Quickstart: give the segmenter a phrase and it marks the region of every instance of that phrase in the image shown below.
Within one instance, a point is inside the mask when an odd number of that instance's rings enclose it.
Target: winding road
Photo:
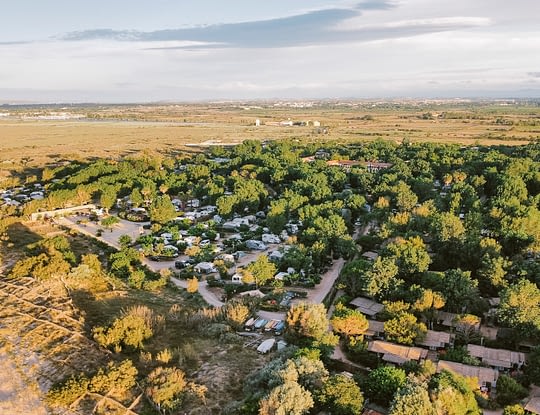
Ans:
[[[55,218],[55,222],[60,225],[70,228],[101,241],[119,250],[118,238],[122,235],[128,235],[135,239],[143,232],[141,223],[135,223],[121,219],[119,223],[113,226],[110,230],[105,230],[99,238],[95,233],[102,227],[94,222],[90,222],[82,224],[76,222],[83,218],[85,218],[81,216]],[[310,289],[306,289],[308,296],[303,301],[314,303],[321,303],[333,287],[345,263],[344,259],[340,258],[334,262],[329,270],[322,275],[321,282],[315,287]],[[215,307],[220,307],[225,304],[210,290],[206,281],[200,281],[198,287],[199,293],[208,304]],[[155,262],[145,258],[141,261],[152,271],[159,272],[164,269],[174,269],[174,261]],[[259,316],[268,319],[284,319],[286,313],[275,312],[259,311]],[[369,223],[365,226],[356,228],[352,238],[357,238],[360,234],[367,234],[373,225],[372,223]],[[172,277],[170,279],[175,286],[182,288],[187,288],[187,281]]]

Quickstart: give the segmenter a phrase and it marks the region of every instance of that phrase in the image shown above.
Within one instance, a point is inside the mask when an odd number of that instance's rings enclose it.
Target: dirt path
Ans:
[[[28,382],[24,380],[17,370],[15,365],[4,351],[0,350],[0,414],[13,415],[46,415],[47,411],[40,400],[39,395]]]

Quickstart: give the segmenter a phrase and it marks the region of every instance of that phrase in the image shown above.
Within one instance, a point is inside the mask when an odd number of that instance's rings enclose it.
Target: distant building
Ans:
[[[389,163],[375,162],[364,162],[363,164],[369,172],[373,173],[377,172],[381,170],[390,168],[394,164]]]

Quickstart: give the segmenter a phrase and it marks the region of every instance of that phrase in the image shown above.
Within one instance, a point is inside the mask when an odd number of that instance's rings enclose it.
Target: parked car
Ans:
[[[285,321],[281,320],[273,327],[274,334],[278,336],[282,334],[285,328]]]
[[[269,321],[263,318],[261,318],[255,323],[254,328],[256,330],[263,330],[264,327],[268,322]]]
[[[152,255],[154,256],[150,256],[150,260],[157,262],[165,261],[169,261],[173,259],[174,258],[170,256],[156,255]]]
[[[258,346],[257,351],[261,354],[265,354],[269,352],[274,347],[275,343],[275,339],[271,338],[272,339],[267,339],[265,340]]]
[[[179,269],[183,269],[194,264],[196,262],[192,259],[184,259],[186,260],[181,260],[175,261],[175,268]]]
[[[246,252],[242,251],[237,251],[232,254],[235,260],[239,260],[237,259],[241,258],[246,255]]]

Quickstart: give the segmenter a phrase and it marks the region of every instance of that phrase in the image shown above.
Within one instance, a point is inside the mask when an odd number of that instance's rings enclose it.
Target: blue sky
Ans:
[[[455,0],[451,2],[438,0],[291,1],[201,0],[195,2],[164,0],[85,0],[19,0],[2,6],[0,17],[0,102],[30,101],[35,102],[116,102],[183,101],[217,99],[301,98],[470,97],[540,97],[540,0]]]

